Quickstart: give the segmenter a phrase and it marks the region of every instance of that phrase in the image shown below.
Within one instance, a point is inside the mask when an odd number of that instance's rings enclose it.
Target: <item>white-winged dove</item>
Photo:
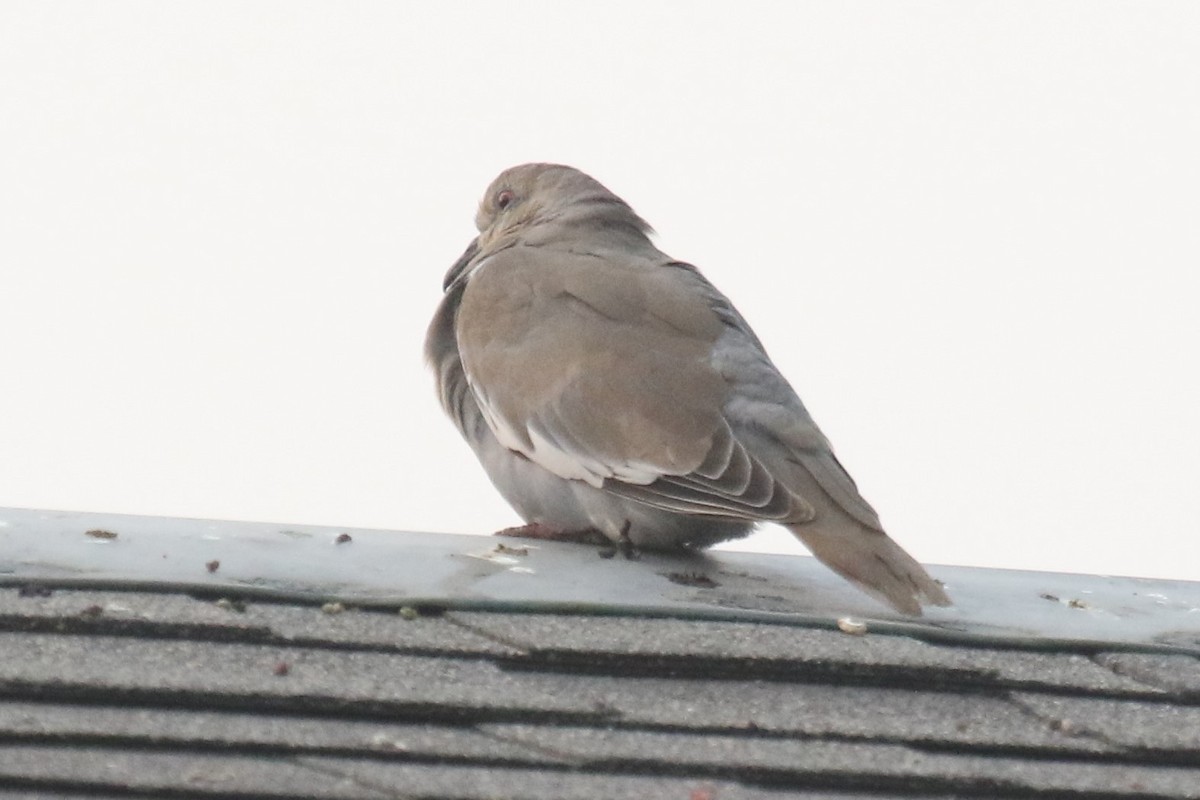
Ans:
[[[480,233],[446,275],[444,296],[428,331],[425,354],[436,372],[441,401],[502,495],[528,523],[553,532],[596,531],[650,550],[702,546],[747,535],[758,521],[784,524],[826,565],[904,613],[919,614],[923,603],[950,604],[941,586],[887,534],[790,385],[779,372],[742,316],[694,267],[666,256],[650,241],[650,228],[627,204],[589,176],[567,166],[528,163],[506,170],[488,187],[475,220]]]

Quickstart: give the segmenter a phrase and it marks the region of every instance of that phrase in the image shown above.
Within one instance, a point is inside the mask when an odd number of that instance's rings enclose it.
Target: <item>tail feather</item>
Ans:
[[[952,605],[945,591],[914,558],[885,533],[874,510],[858,492],[857,487],[830,451],[802,450],[781,454],[778,443],[767,440],[753,440],[752,453],[773,455],[767,469],[791,491],[804,499],[811,514],[790,519],[785,525],[823,563],[867,592],[906,614],[919,616],[923,604]]]
[[[886,534],[855,524],[856,530],[829,530],[819,522],[789,525],[789,530],[807,546],[819,560],[869,593],[882,599],[902,613],[920,616],[922,603],[945,606],[952,604],[941,585],[930,576],[922,566]],[[845,528],[853,524],[846,520]]]

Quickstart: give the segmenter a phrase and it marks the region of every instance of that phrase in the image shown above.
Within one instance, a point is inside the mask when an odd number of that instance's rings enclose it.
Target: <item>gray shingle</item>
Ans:
[[[838,631],[779,625],[674,619],[534,614],[515,615],[451,612],[450,619],[549,661],[573,660],[581,664],[603,664],[606,669],[635,668],[701,675],[731,669],[734,675],[786,676],[799,681],[837,675],[840,680],[900,684],[1001,687],[1006,686],[1039,687],[1151,697],[1162,693],[1157,688],[1112,672],[1080,654],[958,646],[943,646],[901,636],[876,634],[850,636]]]
[[[1179,760],[1200,764],[1200,706],[1183,706],[1173,703],[1118,701],[1100,698],[1069,697],[1022,693],[1015,696],[1014,700],[1059,730],[1085,733],[1117,746],[1166,751]]]
[[[219,604],[214,598],[200,599],[180,594],[86,590],[52,592],[47,596],[20,593],[18,589],[0,589],[0,628],[38,630],[89,629],[99,634],[108,632],[150,637],[185,636],[192,639],[282,643],[297,642],[421,653],[499,654],[513,651],[491,639],[479,636],[438,617],[424,616],[409,618],[393,613],[349,609],[339,614],[322,613],[320,606],[249,601]]]
[[[289,798],[306,797],[329,798],[388,798],[397,796],[395,792],[364,785],[353,779],[306,766],[289,757],[239,756],[234,754],[153,752],[112,748],[31,746],[5,745],[0,763],[0,785],[17,782],[68,789],[87,787],[102,791],[175,792],[181,789],[194,796],[213,794],[228,796],[236,794]]]
[[[62,790],[46,788],[35,790],[6,790],[0,787],[0,800],[129,800],[129,794],[118,795],[105,793],[99,794],[91,792],[82,793],[69,790]]]
[[[894,745],[735,737],[718,737],[566,727],[554,728],[504,725],[487,727],[498,735],[538,745],[584,760],[585,764],[612,769],[662,769],[666,764],[708,770],[731,770],[752,780],[790,780],[853,790],[867,785],[893,791],[978,791],[985,788],[997,792],[1062,791],[1098,793],[1105,796],[1140,797],[1170,796],[1186,798],[1200,797],[1200,768],[1125,766],[1116,771],[1105,763],[1049,761],[926,752]]]
[[[506,718],[516,714],[620,720],[625,724],[720,730],[757,729],[801,734],[1083,751],[1099,749],[1096,743],[1062,735],[1032,721],[1001,696],[773,681],[706,680],[502,671],[489,663],[365,653],[167,641],[155,643],[118,637],[70,637],[0,634],[0,645],[8,656],[0,665],[0,685],[38,687],[50,699],[63,699],[88,688],[92,695],[168,699],[176,703],[208,703],[305,710],[354,704],[362,714],[406,714],[410,718]],[[41,683],[47,661],[60,664],[51,683]],[[290,664],[286,677],[273,674],[276,663]]]
[[[293,798],[381,798],[404,799],[453,797],[464,800],[643,800],[647,798],[682,798],[710,796],[715,800],[777,800],[804,796],[816,800],[820,796],[773,792],[718,779],[613,774],[570,770],[548,771],[519,768],[440,765],[316,756],[284,757],[244,756],[231,753],[183,754],[109,748],[52,748],[37,746],[6,746],[0,764],[0,781],[30,782],[47,790],[78,788],[81,784],[100,791],[177,792],[181,787],[190,796],[243,796]]]
[[[1186,696],[1200,702],[1200,659],[1187,655],[1166,655],[1124,652],[1098,654],[1097,662],[1115,673],[1174,694]]]
[[[957,693],[769,681],[715,681],[650,678],[529,674],[524,685],[549,694],[573,696],[593,708],[604,711],[622,725],[682,730],[787,734],[892,742],[906,742],[994,750],[1003,749],[1100,753],[1110,749],[1098,742],[1065,735],[1032,717],[1004,697]]]
[[[355,532],[353,546],[336,546],[328,530],[138,518],[115,519],[120,538],[89,541],[82,516],[25,512],[0,533],[0,583],[66,581],[53,591],[0,589],[0,800],[130,796],[459,798],[463,800],[623,797],[699,800],[883,797],[1196,798],[1200,780],[1200,659],[1161,647],[1168,634],[1186,653],[1200,593],[1194,585],[1102,577],[954,570],[957,608],[937,610],[924,620],[874,619],[864,637],[838,632],[834,616],[871,603],[801,558],[688,557],[604,562],[590,549],[547,545],[519,558],[488,539]],[[394,612],[424,591],[435,614],[410,621]],[[710,571],[719,588],[671,579],[679,564]],[[320,603],[335,597],[391,610],[321,613]],[[197,557],[215,548],[227,562],[210,574]],[[273,599],[217,604],[215,596],[272,595]]]
[[[177,703],[205,702],[224,705],[252,700],[262,707],[286,707],[301,711],[315,704],[324,706],[353,705],[363,713],[394,713],[398,707],[427,707],[452,717],[464,709],[480,712],[535,708],[545,713],[594,714],[583,699],[548,694],[482,661],[363,652],[168,640],[153,641],[115,636],[72,637],[46,634],[0,633],[0,689],[9,693],[39,690],[50,700],[85,692],[95,697],[165,697]],[[290,665],[286,675],[275,674],[280,663]]]
[[[348,720],[294,715],[281,716],[268,713],[207,712],[155,707],[121,707],[0,701],[0,740],[33,743],[80,741],[125,745],[189,747],[208,749],[233,748],[242,753],[255,749],[265,752],[277,752],[282,748],[295,752],[375,752],[491,763],[496,762],[544,763],[551,760],[546,754],[483,735],[471,727]]]
[[[649,775],[614,774],[606,771],[577,770],[554,772],[504,768],[486,770],[468,767],[434,767],[427,765],[388,763],[371,763],[341,759],[321,759],[301,758],[300,763],[339,775],[351,776],[370,785],[411,792],[413,796],[462,800],[685,800],[869,800],[881,800],[880,795],[845,794],[783,787],[750,786],[734,781],[687,774],[686,770],[669,774]]]

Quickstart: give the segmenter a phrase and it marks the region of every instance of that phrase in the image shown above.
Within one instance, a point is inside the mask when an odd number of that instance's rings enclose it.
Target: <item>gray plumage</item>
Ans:
[[[671,259],[652,245],[649,226],[625,203],[589,176],[563,165],[529,164],[507,169],[488,187],[475,221],[480,233],[445,277],[445,294],[428,331],[425,354],[436,372],[441,401],[502,495],[526,521],[560,531],[597,530],[615,540],[625,531],[636,546],[653,549],[699,547],[746,535],[758,521],[784,524],[829,567],[908,614],[920,614],[920,603],[949,604],[943,589],[889,537],[799,399],[734,306],[692,266]]]

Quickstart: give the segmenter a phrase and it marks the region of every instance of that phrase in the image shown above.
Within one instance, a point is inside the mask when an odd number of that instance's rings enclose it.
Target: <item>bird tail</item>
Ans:
[[[870,594],[885,601],[902,613],[919,616],[923,604],[947,606],[952,604],[941,584],[934,580],[919,563],[885,533],[845,520],[838,521],[858,530],[829,530],[818,521],[788,525],[789,530],[823,563]]]

